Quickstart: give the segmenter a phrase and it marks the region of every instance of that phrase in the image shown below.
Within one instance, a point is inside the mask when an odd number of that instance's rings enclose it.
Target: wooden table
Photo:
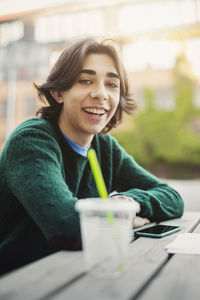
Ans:
[[[35,299],[66,300],[83,300],[90,299],[94,300],[99,299],[103,300],[110,299],[121,300],[125,299],[152,300],[180,300],[188,299],[193,300],[200,299],[200,256],[196,255],[184,255],[180,254],[168,255],[164,248],[169,243],[175,239],[180,232],[161,239],[143,238],[138,238],[130,244],[130,263],[128,268],[124,274],[117,278],[113,279],[98,279],[91,275],[85,271],[82,251],[74,252],[61,251],[57,253],[37,261],[7,275],[3,276],[0,280],[0,299],[27,300]],[[163,224],[181,225],[183,232],[200,232],[200,212],[186,212],[182,218],[163,222]]]

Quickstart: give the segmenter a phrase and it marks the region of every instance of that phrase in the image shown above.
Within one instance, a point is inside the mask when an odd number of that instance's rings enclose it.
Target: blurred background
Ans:
[[[77,0],[35,0],[31,2],[23,0],[0,0],[0,152],[6,140],[14,128],[22,121],[35,115],[38,105],[36,93],[33,87],[33,80],[39,83],[45,79],[53,63],[71,38],[90,36],[98,38],[114,38],[120,45],[125,66],[128,72],[131,89],[135,96],[139,107],[135,117],[125,117],[123,124],[112,133],[134,158],[144,167],[153,173],[184,189],[189,182],[190,194],[199,195],[200,171],[200,0]]]

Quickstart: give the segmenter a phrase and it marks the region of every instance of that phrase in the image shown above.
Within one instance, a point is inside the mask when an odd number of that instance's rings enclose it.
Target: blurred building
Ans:
[[[175,55],[183,50],[188,59],[188,67],[187,72],[194,82],[195,87],[194,104],[200,108],[200,86],[199,82],[200,74],[200,40],[200,0],[116,0],[98,1],[70,0],[61,5],[55,6],[46,7],[35,10],[28,9],[14,14],[0,16],[0,150],[12,130],[22,121],[34,115],[37,108],[36,94],[33,88],[33,81],[39,82],[45,79],[50,67],[70,38],[88,36],[115,38],[121,46],[125,64],[128,70],[132,88],[142,106],[144,104],[143,90],[145,86],[149,86],[155,90],[155,104],[157,108],[170,110],[174,108],[173,87],[173,78],[172,71],[175,65]],[[194,66],[194,73],[189,66],[191,62]],[[196,58],[197,64],[193,59]]]

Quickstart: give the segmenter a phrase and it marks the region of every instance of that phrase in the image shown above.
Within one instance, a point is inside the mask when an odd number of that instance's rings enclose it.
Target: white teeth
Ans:
[[[89,108],[84,108],[84,110],[90,113],[97,114],[98,115],[99,114],[100,115],[105,113],[105,110],[103,109]]]

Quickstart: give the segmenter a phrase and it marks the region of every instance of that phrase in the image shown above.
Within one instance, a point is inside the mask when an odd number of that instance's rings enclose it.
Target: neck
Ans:
[[[86,135],[84,136],[83,134],[79,135],[75,133],[74,133],[63,126],[62,123],[58,122],[59,127],[62,132],[72,141],[78,145],[82,147],[88,147],[91,143],[94,136],[94,134],[92,135],[86,136]]]

